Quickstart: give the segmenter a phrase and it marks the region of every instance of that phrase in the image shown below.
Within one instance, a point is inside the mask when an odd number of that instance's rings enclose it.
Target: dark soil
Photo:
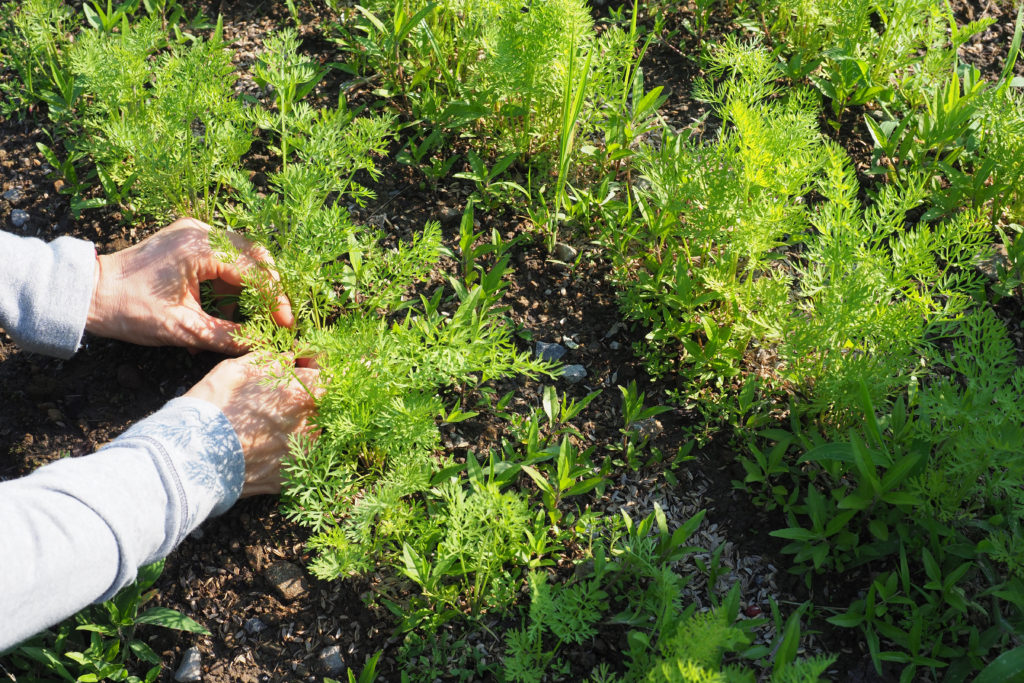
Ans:
[[[345,665],[359,671],[368,657],[381,650],[380,680],[397,681],[395,617],[372,599],[375,593],[405,590],[393,575],[376,574],[324,583],[307,575],[305,590],[288,600],[274,591],[267,577],[267,568],[282,560],[302,568],[307,561],[305,530],[283,519],[273,498],[243,500],[223,516],[207,521],[169,557],[158,587],[160,604],[177,609],[210,628],[211,636],[180,635],[153,628],[149,640],[167,667],[159,680],[170,682],[186,648],[199,645],[206,682],[322,680],[316,661],[326,646],[338,645]],[[220,359],[170,348],[145,348],[89,337],[74,358],[64,362],[22,352],[0,334],[0,479],[14,478],[62,455],[84,456],[187,389]],[[582,256],[574,266],[554,263],[543,246],[528,239],[514,250],[514,272],[506,297],[513,320],[531,339],[572,345],[565,362],[585,365],[589,375],[581,385],[557,387],[579,397],[594,389],[604,390],[579,424],[584,437],[600,447],[616,441],[621,421],[617,386],[635,380],[648,395],[648,403],[663,402],[670,385],[651,381],[630,347],[643,336],[622,325],[606,264],[583,236],[570,239]],[[677,523],[701,509],[709,511],[701,533],[707,548],[728,540],[735,564],[752,567],[743,602],[766,607],[767,597],[798,604],[808,598],[807,590],[783,571],[788,564],[767,532],[785,524],[754,506],[731,482],[744,477],[727,437],[702,424],[698,413],[678,408],[663,415],[652,445],[670,455],[699,433],[712,435],[691,461],[676,465],[674,487],[654,469],[624,472],[593,506],[645,515],[658,500]],[[0,192],[20,187],[23,197],[15,203],[0,199],[0,214],[6,230],[49,240],[66,234],[94,241],[101,254],[119,250],[149,235],[159,226],[125,223],[117,212],[92,212],[75,220],[35,143],[52,144],[32,119],[0,123]],[[414,169],[384,159],[382,180],[374,186],[378,198],[357,217],[401,238],[431,220],[441,221],[449,244],[458,239],[458,221],[472,186],[456,178],[430,188]],[[700,72],[700,41],[683,29],[684,9],[667,23],[677,34],[651,47],[644,66],[647,86],[664,85],[670,97],[663,112],[668,124],[680,129],[701,118],[708,110],[689,96]],[[283,3],[223,3],[225,35],[236,49],[239,67],[251,66],[266,32],[290,21]],[[1015,18],[1006,5],[953,1],[959,20],[987,13],[1001,20],[964,51],[989,75],[1000,72]],[[844,655],[834,670],[835,680],[879,680],[854,633],[823,629],[814,644],[821,650]],[[483,414],[477,420],[445,431],[446,445],[459,455],[469,449],[479,453],[499,445],[505,423]],[[321,62],[343,61],[333,45],[319,37],[327,18],[303,10],[305,48]],[[562,653],[584,671],[598,653],[621,646],[622,632],[609,628],[592,647]],[[509,239],[527,231],[522,216],[477,213],[483,231],[495,228]],[[522,413],[539,404],[539,383],[508,382],[517,392],[514,409]],[[837,135],[856,157],[864,159],[865,132],[850,124]],[[815,600],[824,605],[841,588],[842,576],[832,586],[816,585]],[[722,13],[714,15],[708,39],[734,28]],[[8,218],[13,208],[28,211],[30,221],[14,230]],[[335,101],[340,76],[319,87],[324,100]],[[500,652],[500,640],[478,643],[491,657]],[[353,90],[349,99],[372,103],[370,94]],[[256,155],[253,173],[266,171]]]

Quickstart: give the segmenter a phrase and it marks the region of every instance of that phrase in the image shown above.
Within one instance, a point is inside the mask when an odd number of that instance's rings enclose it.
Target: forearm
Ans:
[[[94,602],[104,601],[135,579],[137,568],[166,556],[190,532],[207,517],[222,513],[234,503],[241,490],[245,467],[241,447],[233,429],[219,409],[204,401],[181,397],[137,425],[93,455],[57,461],[21,479],[0,483],[0,610],[0,652]]]
[[[26,350],[68,359],[77,349],[84,330],[94,287],[96,262],[94,248],[90,243],[64,236],[48,244],[37,239],[20,237],[0,231],[0,328],[7,332],[17,344]]]

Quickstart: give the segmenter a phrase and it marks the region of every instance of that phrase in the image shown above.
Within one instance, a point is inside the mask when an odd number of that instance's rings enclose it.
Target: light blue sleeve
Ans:
[[[92,455],[56,461],[23,478],[0,483],[0,652],[89,605],[107,599],[134,580],[139,567],[164,557],[207,517],[225,512],[239,497],[244,477],[244,460],[241,445],[229,421],[216,406],[201,400],[184,397],[174,400]]]
[[[229,421],[217,407],[203,400],[177,398],[93,455],[56,461],[20,479],[0,483],[0,652],[92,603],[106,600],[135,579],[137,568],[166,556],[188,533],[209,516],[225,512],[239,497],[245,468],[242,447]],[[94,286],[95,253],[91,243],[62,236],[49,244],[0,231],[0,326],[24,349],[67,359],[77,350],[84,330]]]
[[[95,250],[89,242],[68,237],[61,237],[47,244],[38,239],[19,237],[0,230],[0,327],[23,349],[61,358],[69,358],[78,348],[85,326],[94,287],[96,263]]]

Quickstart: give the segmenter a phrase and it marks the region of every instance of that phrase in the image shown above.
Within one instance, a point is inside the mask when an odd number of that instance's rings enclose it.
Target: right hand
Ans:
[[[311,367],[280,367],[261,364],[257,354],[251,354],[223,361],[215,367],[185,395],[207,401],[219,407],[231,424],[242,445],[246,467],[241,497],[279,492],[281,488],[280,463],[288,452],[289,436],[309,430],[308,420],[316,411],[315,399],[322,391],[319,382],[319,370]],[[270,378],[279,375],[288,376],[287,381],[271,382]]]
[[[269,251],[233,232],[226,235],[238,252],[235,262],[226,263],[210,244],[210,226],[195,219],[183,217],[137,245],[111,255],[98,256],[94,289],[86,325],[87,331],[100,336],[151,346],[171,345],[230,354],[243,353],[247,347],[233,336],[240,326],[235,323],[211,316],[203,311],[200,301],[200,282],[211,282],[215,295],[236,295],[242,290],[243,278],[248,272],[261,274],[272,288],[276,288],[277,277]],[[290,327],[295,323],[289,300],[283,293],[278,293],[273,318],[277,324]]]

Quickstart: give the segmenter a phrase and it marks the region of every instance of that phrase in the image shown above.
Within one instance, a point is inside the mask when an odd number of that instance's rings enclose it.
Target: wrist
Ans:
[[[108,328],[111,317],[111,305],[109,301],[110,296],[104,283],[106,272],[110,268],[110,264],[106,262],[109,257],[96,254],[95,259],[93,289],[86,321],[85,330],[91,334],[106,337],[112,337],[111,332]]]

